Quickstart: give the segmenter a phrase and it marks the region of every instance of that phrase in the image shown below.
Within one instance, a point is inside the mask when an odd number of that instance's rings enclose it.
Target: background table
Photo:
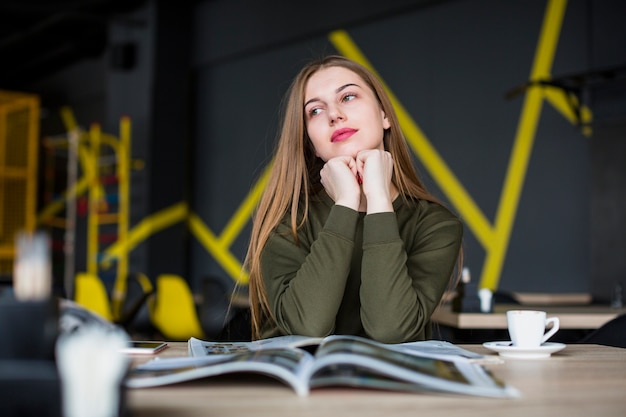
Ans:
[[[565,416],[569,417],[586,416],[622,416],[626,407],[626,349],[592,345],[570,345],[548,359],[533,360],[503,359],[498,363],[485,365],[493,374],[521,392],[521,399],[498,399],[434,393],[422,394],[343,388],[316,389],[307,397],[298,397],[292,389],[269,378],[243,375],[197,381],[175,385],[153,388],[128,390],[127,401],[133,417],[253,416],[294,417],[356,416],[360,417],[381,416],[412,416],[421,415],[450,417],[459,416],[468,417]],[[186,343],[171,343],[171,347],[160,353],[161,357],[186,355]],[[480,345],[462,345],[467,349],[481,353],[492,354]]]
[[[605,306],[588,305],[584,306],[553,306],[539,305],[535,306],[511,304],[496,304],[493,313],[469,313],[463,312],[459,313],[453,312],[449,304],[446,304],[436,310],[432,317],[433,322],[443,325],[461,329],[507,329],[506,311],[515,309],[526,310],[539,310],[546,311],[549,316],[559,316],[560,329],[596,329],[620,314],[626,313],[626,309],[616,309]]]

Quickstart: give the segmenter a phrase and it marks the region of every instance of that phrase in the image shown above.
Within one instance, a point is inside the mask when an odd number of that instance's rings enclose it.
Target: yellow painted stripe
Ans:
[[[548,0],[546,11],[544,18],[533,65],[530,76],[531,80],[545,79],[550,78],[550,73],[555,53],[557,46],[563,19],[567,3],[567,0]]]
[[[129,231],[126,242],[119,241],[107,248],[104,253],[101,263],[106,264],[114,259],[124,255],[132,250],[140,243],[145,240],[150,236],[162,230],[186,219],[188,212],[188,208],[186,203],[180,202],[151,215],[145,218]]]
[[[541,88],[546,100],[565,118],[572,124],[576,126],[579,122],[578,118],[571,106],[580,106],[580,120],[584,125],[581,130],[584,135],[590,137],[592,132],[592,131],[588,124],[594,119],[591,111],[586,105],[580,105],[578,99],[574,94],[565,92],[561,89],[554,87],[549,86]]]
[[[60,110],[60,114],[63,122],[67,131],[71,131],[77,129],[78,125],[71,108],[67,106],[63,106]]]
[[[485,247],[493,238],[493,231],[490,223],[483,213],[455,175],[406,110],[390,89],[385,85],[388,94],[396,110],[402,128],[407,140],[413,151],[419,158],[444,193],[468,225],[481,244]],[[339,30],[330,33],[329,38],[337,50],[343,55],[365,66],[382,80],[370,63],[345,31]]]
[[[480,280],[480,287],[496,289],[498,285],[521,193],[541,111],[543,98],[540,90],[533,88],[528,91],[526,95],[510,161],[508,168],[503,191],[501,195],[495,223],[496,236],[488,248]],[[548,2],[531,74],[530,80],[548,78],[558,41],[567,1],[563,0],[552,0]]]
[[[261,177],[247,196],[227,225],[220,236],[220,244],[224,247],[229,247],[252,216],[254,210],[260,198],[269,178],[271,164],[268,164]],[[232,277],[237,279],[238,275],[236,277]]]
[[[493,230],[490,223],[476,203],[431,144],[412,121],[408,113],[398,104],[393,104],[398,109],[398,115],[406,137],[414,153],[419,156],[423,164],[457,211],[463,218],[479,242],[483,245],[493,237]]]
[[[247,274],[243,273],[241,263],[230,253],[226,247],[222,246],[216,237],[195,213],[191,213],[188,219],[189,227],[192,232],[209,253],[211,253],[218,262],[231,277],[235,277],[240,284],[247,284],[248,280]]]

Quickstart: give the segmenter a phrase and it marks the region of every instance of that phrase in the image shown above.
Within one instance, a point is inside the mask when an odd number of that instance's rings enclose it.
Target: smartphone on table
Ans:
[[[167,343],[160,341],[130,341],[125,348],[120,349],[123,353],[136,354],[154,354],[159,352],[167,347]]]

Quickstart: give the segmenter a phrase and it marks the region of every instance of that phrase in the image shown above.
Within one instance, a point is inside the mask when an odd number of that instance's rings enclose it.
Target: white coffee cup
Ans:
[[[525,348],[535,348],[540,346],[556,333],[559,328],[559,321],[558,317],[553,317],[547,318],[546,312],[533,310],[509,310],[507,313],[508,330],[513,346]],[[552,326],[546,333],[546,329],[550,323]]]

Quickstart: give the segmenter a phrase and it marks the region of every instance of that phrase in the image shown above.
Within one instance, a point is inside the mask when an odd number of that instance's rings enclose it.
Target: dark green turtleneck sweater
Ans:
[[[261,336],[265,338],[279,335],[294,334],[321,337],[333,334],[345,334],[362,336],[386,343],[399,343],[430,338],[430,318],[448,285],[461,246],[463,227],[458,218],[440,205],[421,200],[407,203],[400,197],[393,202],[394,212],[367,215],[336,204],[323,192],[310,202],[307,223],[299,230],[297,245],[291,235],[289,215],[284,219],[268,242],[262,254],[262,274],[276,323],[267,323]]]

